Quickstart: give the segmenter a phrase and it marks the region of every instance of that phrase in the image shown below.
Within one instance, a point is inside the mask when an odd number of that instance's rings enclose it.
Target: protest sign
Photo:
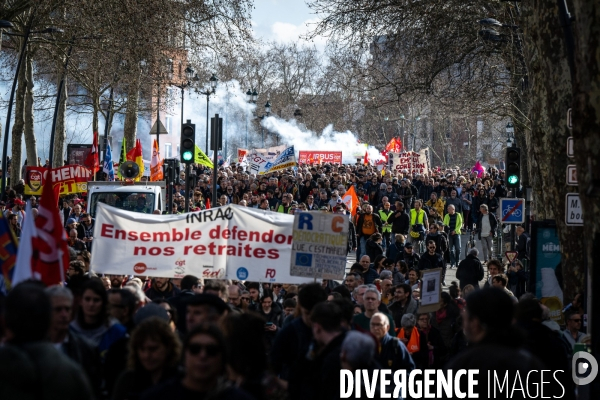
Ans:
[[[406,171],[409,173],[428,174],[428,149],[424,149],[419,152],[415,152],[389,153],[388,155],[390,168],[399,172]]]
[[[246,158],[248,154],[248,150],[246,149],[244,149],[238,148],[238,164],[245,165],[246,163]]]
[[[294,149],[294,145],[286,149],[273,161],[271,166],[267,172],[273,172],[278,171],[297,166],[297,164]]]
[[[91,170],[81,165],[67,165],[52,170],[52,181],[54,186],[60,185],[59,195],[65,195],[75,193],[83,193],[87,192],[87,182],[94,179]],[[28,166],[25,177],[25,188],[24,193],[27,195],[34,195],[38,196],[42,194],[44,183],[47,178],[47,173],[48,169],[44,167],[36,167]]]
[[[336,151],[299,151],[298,164],[310,164],[331,163],[342,164],[342,152]]]
[[[97,273],[137,275],[160,277],[180,278],[189,274],[208,279],[227,279],[290,283],[297,284],[314,281],[306,278],[289,276],[289,267],[291,255],[293,216],[234,205],[185,214],[173,215],[158,215],[134,213],[99,203],[93,237],[94,247],[90,268]]]
[[[344,279],[346,264],[348,232],[349,226],[347,215],[307,212],[295,214],[293,229],[293,240],[290,264],[290,276],[310,278],[335,279],[340,280]]]
[[[248,155],[251,156],[256,156],[256,155],[260,156],[268,161],[272,161],[276,159],[280,154],[286,150],[287,146],[285,145],[278,145],[280,146],[275,146],[264,149],[254,149],[248,150]]]

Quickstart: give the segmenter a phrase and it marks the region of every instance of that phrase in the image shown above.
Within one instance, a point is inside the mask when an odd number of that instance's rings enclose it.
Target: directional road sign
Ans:
[[[507,224],[521,224],[525,222],[525,199],[521,198],[501,198],[500,201],[501,218],[501,222]]]
[[[565,217],[567,226],[583,226],[583,222],[582,207],[579,195],[578,193],[566,193],[566,213]]]

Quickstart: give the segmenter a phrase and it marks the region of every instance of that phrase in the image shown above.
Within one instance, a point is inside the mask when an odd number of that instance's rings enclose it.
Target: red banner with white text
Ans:
[[[92,171],[84,166],[78,165],[67,165],[62,167],[53,169],[51,173],[54,187],[60,185],[59,195],[65,195],[75,193],[83,193],[87,192],[87,182],[93,179]],[[47,178],[48,169],[43,167],[27,167],[27,171],[25,177],[25,194],[38,196],[42,194],[44,183]]]
[[[342,152],[334,151],[300,151],[299,154],[298,164],[318,164],[325,163],[342,164]]]

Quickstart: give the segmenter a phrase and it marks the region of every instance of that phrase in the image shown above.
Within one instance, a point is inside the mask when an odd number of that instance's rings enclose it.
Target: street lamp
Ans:
[[[218,81],[218,79],[213,72],[213,74],[209,80],[209,87],[203,91],[199,91],[199,94],[206,96],[207,105],[206,114],[206,140],[205,151],[208,155],[208,139],[209,135],[208,128],[210,122],[209,119],[209,101],[211,94],[215,94]]]
[[[268,100],[264,107],[265,107],[265,114],[259,117],[256,117],[262,121],[265,117],[269,117],[269,116],[271,112],[271,106],[272,108],[270,101]],[[262,144],[262,148],[264,148],[264,125],[263,127],[261,122],[261,128]]]
[[[256,104],[258,96],[256,89],[249,89],[246,93],[246,101],[249,103]],[[247,150],[248,148],[248,118],[246,118],[246,142],[245,146]]]
[[[516,141],[514,135],[514,126],[511,121],[506,125],[507,141],[507,147],[512,147],[516,146]]]
[[[192,68],[188,66],[185,70],[185,75],[186,81],[181,83],[180,85],[173,85],[181,89],[181,124],[183,127],[184,119],[184,92],[186,88],[191,86],[193,82],[199,81],[199,78],[195,72]]]
[[[62,33],[63,30],[52,27],[39,31],[31,31],[31,24],[26,27],[25,35],[13,33],[6,33],[13,36],[19,36],[23,37],[23,41],[14,77],[8,105],[8,109],[6,121],[1,164],[3,169],[3,174],[0,185],[0,190],[1,196],[3,199],[6,189],[6,184],[8,168],[7,158],[8,144],[9,130],[11,119],[15,92],[22,63],[29,38],[31,33]],[[0,23],[0,30],[10,28],[14,25],[8,21],[2,20]]]

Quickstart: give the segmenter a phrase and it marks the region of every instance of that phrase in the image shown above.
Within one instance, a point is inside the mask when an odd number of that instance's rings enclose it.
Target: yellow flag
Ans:
[[[194,162],[212,169],[214,168],[213,163],[206,155],[198,146],[199,145],[195,145],[195,157]]]

